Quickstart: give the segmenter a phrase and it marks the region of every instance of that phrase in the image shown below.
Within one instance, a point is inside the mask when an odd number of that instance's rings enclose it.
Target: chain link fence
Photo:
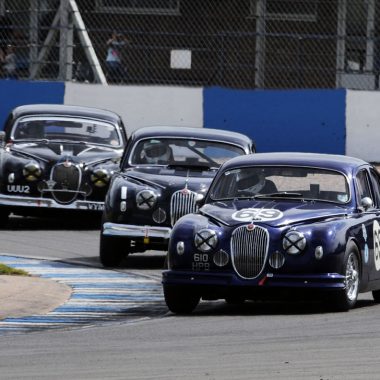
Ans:
[[[221,86],[246,89],[335,88],[379,89],[380,60],[379,39],[380,0],[167,0],[0,0],[0,53],[2,77],[35,80],[59,80],[98,83],[127,84],[151,84],[191,86]]]

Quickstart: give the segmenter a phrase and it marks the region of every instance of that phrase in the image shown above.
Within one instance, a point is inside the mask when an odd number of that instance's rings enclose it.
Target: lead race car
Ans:
[[[239,133],[205,128],[160,126],[141,128],[131,135],[122,160],[120,171],[113,176],[105,202],[100,240],[100,260],[104,266],[117,266],[128,254],[153,249],[166,251],[172,227],[181,216],[196,211],[209,186],[219,166],[228,159],[256,151],[254,144],[250,138]]]
[[[121,118],[113,112],[96,108],[61,105],[37,104],[16,107],[7,118],[4,129],[1,133],[0,166],[0,223],[5,224],[10,213],[22,215],[37,215],[64,214],[65,210],[101,214],[111,175],[118,169],[121,156],[127,141],[127,136]]]
[[[182,217],[174,227],[169,241],[168,260],[169,269],[163,272],[163,288],[167,306],[173,313],[191,313],[202,299],[207,300],[224,299],[228,302],[242,302],[246,300],[265,300],[287,296],[294,298],[298,295],[309,297],[319,296],[333,309],[343,311],[355,306],[359,292],[372,291],[375,302],[380,302],[380,177],[375,168],[362,160],[344,156],[297,153],[264,153],[231,159],[220,168],[199,211]]]

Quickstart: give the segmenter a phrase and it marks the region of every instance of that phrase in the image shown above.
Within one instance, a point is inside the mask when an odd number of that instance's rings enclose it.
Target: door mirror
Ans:
[[[362,197],[361,204],[364,209],[364,210],[368,210],[369,208],[373,207],[373,203],[372,199],[368,197],[364,197],[363,199]]]

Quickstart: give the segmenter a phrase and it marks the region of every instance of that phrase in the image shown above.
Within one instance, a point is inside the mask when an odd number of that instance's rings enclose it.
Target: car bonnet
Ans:
[[[333,218],[346,217],[349,211],[347,207],[342,207],[333,203],[321,202],[316,202],[302,203],[294,201],[274,202],[276,201],[235,201],[221,202],[222,201],[204,205],[200,210],[202,214],[219,222],[225,225],[232,226],[246,223],[265,224],[274,227],[278,227],[303,222],[311,222]]]

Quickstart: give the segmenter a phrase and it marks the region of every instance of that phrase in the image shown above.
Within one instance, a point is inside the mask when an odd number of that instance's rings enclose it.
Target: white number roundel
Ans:
[[[253,220],[267,221],[279,219],[284,215],[281,211],[275,209],[247,208],[248,209],[243,209],[236,212],[232,214],[232,218],[237,221],[245,222],[249,222]]]

